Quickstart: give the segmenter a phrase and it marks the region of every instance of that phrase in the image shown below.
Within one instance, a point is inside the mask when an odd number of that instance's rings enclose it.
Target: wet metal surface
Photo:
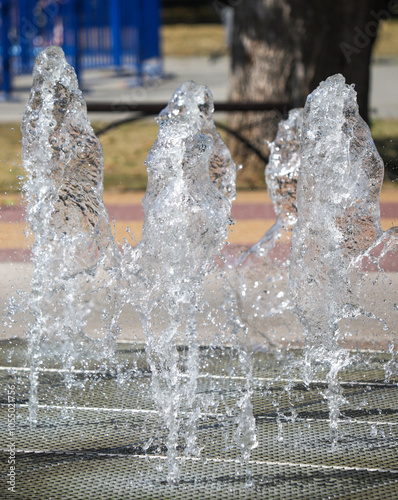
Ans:
[[[38,428],[31,431],[28,420],[29,372],[24,354],[24,342],[1,343],[0,362],[1,405],[0,410],[0,497],[24,499],[202,499],[348,499],[398,499],[398,388],[393,377],[386,383],[384,365],[388,360],[384,354],[363,355],[361,360],[343,372],[341,378],[347,403],[343,406],[340,430],[341,439],[334,451],[329,443],[328,410],[322,394],[325,390],[324,375],[320,370],[316,381],[308,388],[302,383],[294,362],[301,356],[299,350],[278,356],[259,352],[254,355],[255,388],[252,400],[259,444],[252,454],[249,465],[252,486],[248,486],[246,465],[240,463],[236,450],[232,448],[234,423],[227,410],[234,404],[245,379],[237,374],[228,377],[228,367],[235,362],[232,355],[202,348],[202,357],[207,367],[199,377],[198,390],[202,393],[211,393],[218,404],[199,420],[198,441],[202,447],[201,458],[181,458],[181,478],[179,484],[169,485],[165,480],[166,451],[164,444],[167,435],[150,396],[150,378],[142,347],[125,343],[118,346],[117,363],[122,363],[123,378],[111,367],[101,370],[94,362],[75,367],[74,381],[70,388],[65,386],[63,371],[59,372],[56,363],[47,362],[40,374]],[[16,424],[13,436],[9,435],[10,410],[7,389],[14,386]],[[15,449],[15,493],[8,491],[9,458],[13,442]],[[285,388],[290,377],[290,392]]]

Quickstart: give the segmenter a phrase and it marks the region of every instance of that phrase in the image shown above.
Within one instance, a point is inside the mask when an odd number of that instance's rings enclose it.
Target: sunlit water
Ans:
[[[235,285],[243,317],[253,333],[262,339],[263,344],[278,345],[284,336],[288,344],[289,332],[300,331],[301,325],[293,310],[294,306],[288,290],[288,275],[290,260],[292,234],[297,220],[296,189],[300,166],[300,143],[303,109],[295,109],[290,111],[287,119],[280,122],[275,140],[270,145],[270,156],[265,172],[265,177],[268,193],[273,204],[277,219],[274,224],[259,241],[240,257],[236,263],[236,278]]]
[[[378,299],[368,304],[369,267],[377,268],[371,279],[378,295],[386,288],[383,263],[397,250],[397,228],[383,233],[380,222],[379,195],[384,169],[367,126],[359,116],[355,92],[339,74],[326,80],[309,96],[304,110],[293,110],[280,125],[277,137],[270,147],[270,160],[265,175],[277,217],[275,224],[255,246],[238,257],[227,272],[214,265],[227,240],[235,189],[236,167],[213,123],[213,99],[208,88],[188,81],[178,89],[157,119],[160,133],[147,158],[148,185],[143,204],[145,216],[141,242],[134,249],[126,242],[121,253],[117,247],[102,199],[103,161],[101,146],[91,127],[75,73],[67,63],[60,48],[52,47],[45,49],[36,60],[33,86],[23,121],[23,163],[29,177],[24,188],[29,226],[34,238],[32,291],[21,306],[35,318],[27,328],[30,363],[30,425],[37,424],[38,373],[49,357],[58,358],[67,388],[76,383],[73,374],[75,363],[95,358],[107,368],[111,367],[120,311],[129,307],[137,310],[146,340],[146,358],[150,368],[152,396],[166,432],[168,481],[178,482],[180,457],[200,456],[201,448],[195,435],[198,422],[219,410],[211,392],[198,392],[198,377],[206,372],[200,348],[205,343],[216,358],[226,345],[233,360],[225,377],[244,376],[246,380],[233,406],[225,402],[226,416],[233,419],[235,426],[232,447],[239,449],[242,461],[247,462],[257,443],[251,398],[253,387],[252,362],[247,341],[253,333],[268,346],[286,344],[283,335],[304,329],[306,351],[298,363],[307,386],[316,378],[317,370],[326,368],[327,387],[323,394],[329,405],[331,440],[335,448],[339,438],[340,410],[345,401],[338,374],[352,361],[340,342],[353,333],[350,321],[363,317],[391,333],[396,329],[396,295],[385,293],[386,313],[378,309]],[[386,366],[386,379],[397,373],[395,356]],[[222,292],[216,304],[210,300],[214,283]],[[129,385],[121,367],[113,368],[119,372],[118,383]],[[290,416],[278,415],[280,427],[283,419],[295,420],[294,400]],[[291,381],[279,397],[290,393]]]
[[[373,142],[369,128],[359,115],[355,92],[352,86],[347,86],[342,75],[335,75],[324,82],[308,97],[304,110],[300,150],[301,162],[297,191],[298,220],[294,230],[289,280],[291,290],[306,337],[306,345],[303,375],[305,383],[310,383],[314,376],[313,370],[317,364],[328,365],[328,387],[324,395],[329,402],[331,439],[334,444],[338,441],[339,410],[344,400],[338,378],[339,371],[348,365],[348,356],[339,343],[346,332],[340,329],[342,319],[355,315],[360,307],[357,296],[361,272],[349,273],[356,260],[369,250],[382,235],[379,199],[384,170],[382,161]]]
[[[32,424],[36,423],[37,389],[38,370],[45,355],[51,355],[62,359],[63,368],[72,369],[76,359],[91,355],[96,351],[97,355],[106,357],[116,333],[117,299],[115,291],[115,270],[120,259],[120,252],[114,243],[107,213],[102,200],[103,180],[103,159],[102,148],[89,123],[85,104],[73,69],[66,61],[60,48],[51,46],[38,55],[33,74],[33,85],[22,123],[23,164],[28,178],[23,188],[27,211],[26,217],[34,240],[32,249],[34,268],[31,293],[27,299],[26,309],[34,318],[27,331],[31,363],[30,415]],[[93,319],[95,325],[87,329],[88,322]]]
[[[179,439],[184,436],[186,455],[199,455],[199,448],[195,440],[195,426],[205,406],[208,410],[210,402],[199,398],[197,391],[197,379],[200,369],[198,333],[198,314],[206,312],[211,315],[204,297],[203,280],[214,268],[214,262],[228,237],[228,225],[233,222],[230,215],[232,199],[235,193],[235,166],[212,121],[213,101],[210,91],[205,87],[188,81],[178,89],[167,106],[158,116],[159,130],[158,137],[147,158],[148,184],[143,203],[145,217],[141,241],[135,250],[125,246],[122,269],[127,285],[125,296],[139,312],[147,343],[147,352],[152,374],[153,395],[168,430],[167,444],[169,463],[169,477],[172,481],[178,477],[177,450]],[[255,443],[254,422],[250,407],[250,387],[240,403],[240,415],[244,415],[244,423],[238,422],[238,435],[242,435],[243,452],[247,453]],[[188,354],[186,365],[181,367],[177,349],[178,343],[187,346]]]
[[[200,455],[200,446],[196,441],[196,423],[213,403],[212,397],[197,394],[197,381],[201,368],[198,334],[198,322],[218,323],[223,338],[200,340],[235,347],[240,368],[247,376],[247,382],[235,408],[230,410],[236,419],[235,443],[245,461],[256,444],[254,420],[251,409],[251,358],[243,345],[246,328],[237,315],[233,297],[226,292],[225,303],[216,310],[209,306],[204,296],[203,280],[212,272],[219,275],[214,266],[215,259],[227,240],[229,224],[233,223],[230,212],[235,193],[236,168],[212,121],[213,100],[209,90],[190,81],[182,85],[159,116],[159,135],[147,158],[148,186],[143,203],[145,215],[142,238],[135,249],[126,242],[122,255],[113,240],[110,224],[102,199],[103,164],[102,149],[88,121],[86,109],[73,69],[66,62],[61,49],[52,46],[42,52],[36,60],[33,87],[22,125],[24,165],[29,177],[24,187],[27,206],[27,219],[34,237],[33,260],[35,267],[31,293],[27,301],[27,308],[35,319],[28,332],[31,373],[30,416],[31,426],[37,423],[38,370],[52,352],[61,359],[67,386],[73,387],[73,369],[76,361],[102,357],[105,363],[112,358],[112,344],[118,333],[117,319],[122,309],[130,305],[138,312],[146,339],[146,352],[152,379],[152,395],[167,431],[168,480],[178,480],[179,468],[177,458],[181,451],[187,456]],[[89,319],[91,314],[98,315],[102,320],[94,328]],[[182,360],[179,352],[180,346],[185,346],[188,355]],[[224,310],[226,321],[220,324],[218,309]],[[94,310],[99,302],[102,310]]]

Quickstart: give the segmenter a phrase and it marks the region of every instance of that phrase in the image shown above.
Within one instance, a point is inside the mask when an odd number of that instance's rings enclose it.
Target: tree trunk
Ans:
[[[369,67],[372,47],[377,34],[379,19],[387,18],[391,13],[389,9],[396,9],[398,2],[382,0],[323,0],[241,0],[235,8],[232,58],[230,99],[240,101],[250,101],[289,102],[294,107],[303,107],[307,95],[331,74],[342,73],[349,84],[354,83],[358,96],[359,109],[363,118],[368,122]],[[274,114],[270,116],[262,113],[236,113],[231,120],[232,126],[267,154],[266,140],[272,140],[276,131],[277,120]],[[242,176],[249,187],[253,175],[257,176],[264,167],[263,163],[236,140],[232,138],[229,142],[234,159],[244,165],[247,174]]]

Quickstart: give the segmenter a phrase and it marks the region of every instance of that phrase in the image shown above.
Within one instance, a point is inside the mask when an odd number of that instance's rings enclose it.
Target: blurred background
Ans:
[[[273,140],[278,122],[290,108],[303,106],[307,95],[324,79],[338,72],[344,75],[348,83],[354,83],[362,116],[370,123],[377,146],[386,164],[387,182],[397,177],[398,134],[398,2],[389,0],[329,0],[322,2],[314,0],[46,0],[1,0],[0,147],[1,162],[0,189],[9,193],[18,192],[22,174],[20,162],[19,125],[32,80],[31,76],[35,55],[48,44],[62,45],[69,62],[75,67],[86,102],[107,103],[113,111],[90,113],[94,128],[101,131],[107,123],[138,117],[127,107],[152,102],[166,103],[179,85],[189,79],[209,86],[217,102],[275,104],[274,110],[232,113],[216,113],[215,117],[237,163],[244,165],[238,176],[238,188],[260,189],[265,187],[264,170],[268,153],[267,141]],[[105,157],[105,188],[126,191],[146,188],[146,174],[143,162],[156,136],[157,126],[151,118],[113,128],[101,136]]]
[[[213,0],[0,0],[0,265],[5,301],[26,278],[27,266],[17,267],[15,263],[28,262],[30,240],[23,235],[27,228],[21,194],[24,177],[22,165],[20,124],[31,87],[34,58],[41,49],[50,44],[61,44],[69,61],[76,69],[94,130],[98,133],[104,150],[104,200],[109,214],[114,223],[116,241],[122,243],[126,237],[133,245],[140,240],[144,216],[141,203],[147,180],[145,159],[156,138],[158,129],[151,104],[159,110],[166,105],[176,89],[188,79],[207,85],[213,93],[216,109],[214,116],[219,130],[231,150],[235,162],[241,165],[237,179],[238,194],[231,210],[237,224],[230,229],[229,242],[249,247],[260,239],[275,222],[273,207],[265,188],[264,172],[268,155],[268,142],[274,139],[278,123],[292,107],[303,106],[308,94],[330,75],[341,72],[349,84],[355,84],[361,114],[370,125],[376,145],[385,162],[386,172],[381,199],[382,226],[385,231],[398,222],[398,91],[398,0]]]

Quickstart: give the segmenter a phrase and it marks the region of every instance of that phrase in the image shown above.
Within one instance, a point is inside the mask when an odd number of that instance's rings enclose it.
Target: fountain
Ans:
[[[159,135],[147,158],[148,186],[143,203],[145,215],[142,239],[134,249],[126,241],[121,252],[115,243],[102,197],[102,151],[87,119],[85,105],[74,74],[59,48],[49,47],[38,56],[34,72],[34,84],[23,122],[24,164],[29,175],[25,188],[28,220],[34,237],[32,290],[18,306],[32,315],[26,341],[5,341],[0,352],[0,379],[7,388],[7,398],[0,407],[3,417],[14,404],[16,425],[11,438],[4,417],[1,429],[6,444],[1,453],[6,460],[12,450],[16,466],[14,486],[20,498],[244,498],[353,498],[396,497],[398,485],[395,451],[398,438],[397,377],[394,340],[397,314],[395,280],[389,263],[397,250],[397,228],[382,232],[378,201],[383,168],[367,127],[359,116],[354,91],[340,74],[330,78],[309,96],[304,110],[293,110],[279,128],[266,173],[268,186],[278,219],[273,227],[256,245],[222,267],[215,265],[226,242],[232,201],[235,196],[235,166],[212,121],[213,103],[209,88],[188,81],[181,86],[158,117]],[[127,310],[137,311],[146,342],[118,342],[119,318]],[[355,338],[363,340],[363,326],[388,339],[387,352],[351,350]],[[305,350],[290,347],[304,330]],[[7,474],[1,474],[0,487],[7,488]],[[253,336],[258,348],[251,349]]]
[[[109,343],[118,334],[115,320],[117,298],[112,277],[120,259],[119,251],[114,243],[107,213],[102,200],[103,168],[102,148],[89,123],[85,104],[74,71],[67,63],[60,48],[50,47],[38,55],[33,74],[33,86],[22,123],[23,164],[29,178],[23,188],[26,194],[27,217],[34,240],[32,251],[35,268],[32,283],[32,291],[27,301],[27,310],[33,314],[34,322],[28,326],[29,354],[31,363],[30,417],[33,426],[36,422],[37,390],[38,369],[43,361],[41,356],[52,353],[62,359],[62,368],[70,372],[77,358],[86,356],[95,349],[107,356],[105,341],[96,346],[90,340],[87,327],[90,317],[100,316],[101,322],[91,327],[97,339],[101,337]],[[55,342],[57,349],[52,350]]]
[[[325,395],[329,402],[331,437],[334,446],[338,438],[339,408],[345,401],[337,373],[349,363],[349,357],[339,343],[340,337],[344,335],[340,327],[341,320],[359,313],[360,305],[356,303],[361,273],[349,273],[353,263],[375,244],[382,234],[379,199],[384,170],[382,161],[373,143],[369,128],[359,115],[354,88],[345,84],[342,75],[335,75],[324,82],[308,97],[304,112],[301,146],[301,163],[297,197],[298,220],[295,226],[289,277],[290,287],[306,337],[304,380],[307,384],[313,379],[312,366],[315,361],[330,368],[327,376],[328,386]]]
[[[112,344],[118,332],[117,319],[124,307],[130,303],[138,313],[146,340],[145,348],[151,375],[153,399],[165,425],[167,455],[168,481],[176,481],[179,475],[178,452],[181,447],[181,436],[185,436],[184,454],[199,457],[200,451],[196,443],[196,423],[211,410],[211,400],[197,395],[197,381],[201,367],[197,326],[197,314],[213,315],[203,296],[203,282],[214,266],[215,259],[227,239],[232,199],[235,195],[235,166],[212,121],[213,103],[209,89],[191,82],[181,85],[159,117],[159,136],[148,156],[148,186],[143,202],[145,217],[142,239],[134,249],[126,241],[122,258],[114,242],[102,196],[103,159],[101,147],[92,130],[75,74],[58,47],[49,47],[36,59],[33,87],[22,125],[24,162],[29,178],[24,188],[28,204],[27,217],[34,235],[33,258],[35,270],[27,308],[32,311],[35,322],[28,330],[30,367],[30,422],[33,427],[37,422],[39,368],[51,352],[63,358],[62,369],[70,388],[74,385],[73,372],[77,361],[103,358],[109,367],[113,359]],[[238,341],[246,329],[233,319],[229,340],[243,364],[247,383],[231,416],[236,413],[236,444],[247,460],[256,444],[254,419],[251,413],[251,377],[249,355]],[[94,330],[96,340],[91,342],[89,318],[93,301],[101,303],[103,324]],[[187,348],[186,362],[181,361],[177,345],[183,345]],[[108,302],[102,304],[97,294],[105,288]],[[228,342],[228,328],[225,324],[222,343]],[[65,405],[71,406],[70,396],[66,395]]]
[[[178,479],[177,454],[178,439],[183,435],[181,413],[186,421],[186,454],[198,456],[199,450],[195,441],[196,422],[200,419],[203,405],[209,410],[209,403],[198,402],[197,381],[200,369],[197,317],[206,307],[203,295],[203,281],[213,267],[215,259],[227,238],[227,226],[231,221],[231,199],[234,195],[235,166],[211,119],[214,109],[211,94],[206,87],[188,81],[178,89],[158,118],[159,130],[158,138],[147,157],[148,185],[143,202],[145,218],[141,241],[135,249],[125,245],[122,272],[127,284],[124,294],[138,311],[147,341],[146,348],[152,375],[154,398],[168,428],[167,446],[169,463],[169,479]],[[250,385],[239,405],[246,418],[242,427],[240,442],[246,454],[255,445],[254,420],[250,413]],[[187,347],[187,360],[184,370],[179,367],[178,342]]]
[[[290,332],[295,332],[295,337],[300,330],[300,324],[294,312],[288,289],[288,274],[290,261],[291,239],[297,219],[296,196],[296,188],[300,165],[300,141],[303,109],[290,110],[288,119],[280,121],[275,141],[269,144],[270,150],[269,160],[265,173],[267,188],[277,216],[276,222],[256,244],[238,258],[234,285],[237,290],[241,311],[254,336],[259,338],[258,342],[267,342],[271,345],[279,345],[283,337],[283,343],[288,344]]]

